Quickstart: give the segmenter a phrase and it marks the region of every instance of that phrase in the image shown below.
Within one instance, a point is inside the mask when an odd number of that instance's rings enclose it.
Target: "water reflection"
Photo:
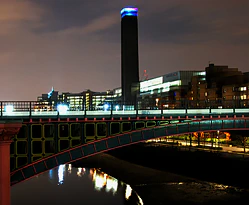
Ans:
[[[93,183],[94,187],[95,190],[98,191],[104,190],[107,192],[112,192],[114,196],[118,190],[118,180],[97,169],[88,169],[79,167],[78,169],[77,167],[77,173],[76,173],[78,177],[82,177],[87,171],[89,174],[89,176]],[[64,181],[64,175],[66,174],[65,170],[67,170],[67,171],[70,175],[72,171],[72,165],[70,164],[68,165],[60,165],[58,169],[58,185],[62,185]],[[122,183],[122,185],[124,185],[126,186],[125,195],[125,199],[127,199],[128,200],[132,193],[132,189],[130,185],[127,185]],[[53,170],[50,170],[49,172],[49,176],[51,179],[53,175],[52,174]]]
[[[65,171],[65,165],[60,165],[58,169],[58,185],[63,184],[64,177]]]
[[[30,197],[28,189],[32,191],[39,188],[39,192],[36,192],[33,197],[43,199],[35,204],[43,204],[47,203],[51,204],[53,200],[48,202],[48,198],[55,198],[54,204],[65,203],[69,196],[68,203],[77,204],[73,201],[79,199],[79,204],[81,204],[82,197],[87,198],[85,197],[92,198],[88,200],[95,200],[99,198],[94,195],[100,194],[102,198],[107,198],[108,198],[108,201],[105,199],[101,202],[101,200],[96,200],[99,201],[91,204],[103,204],[103,202],[106,204],[112,204],[110,200],[113,196],[116,201],[119,197],[119,202],[112,203],[116,205],[122,205],[126,204],[125,200],[130,204],[134,204],[143,205],[142,199],[132,190],[131,186],[124,183],[112,177],[98,169],[80,168],[73,168],[71,164],[66,165],[60,165],[58,168],[50,170],[46,173],[40,175],[36,178],[33,178],[25,182],[21,183],[17,185],[12,188],[12,205],[23,204],[34,204],[30,201]],[[84,192],[78,191],[84,189]],[[75,196],[76,190],[78,194]],[[72,199],[71,194],[73,197]]]
[[[85,174],[86,170],[85,168],[78,168],[77,175],[79,177],[83,176]]]
[[[71,174],[72,166],[70,163],[68,166],[68,170],[67,168],[69,174]]]
[[[102,172],[98,171],[95,168],[93,171],[92,178],[92,182],[93,180],[95,190],[99,191],[103,189],[107,192],[112,192],[114,196],[115,195],[118,189],[118,180]],[[92,173],[91,171],[90,174]]]
[[[128,186],[127,184],[125,194],[125,198],[128,200],[130,196],[131,196],[132,190],[129,184]]]

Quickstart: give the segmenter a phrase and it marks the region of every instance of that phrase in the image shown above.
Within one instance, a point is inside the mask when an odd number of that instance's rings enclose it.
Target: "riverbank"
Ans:
[[[149,144],[139,144],[135,145],[129,146],[123,148],[114,150],[108,153],[120,159],[144,166],[153,168],[158,170],[165,171],[205,181],[213,182],[221,184],[226,184],[232,186],[240,187],[244,188],[249,189],[249,158],[244,158],[241,156],[230,154],[226,154],[212,150],[208,151],[196,149],[189,151],[189,149],[173,146],[174,147],[162,146],[152,146]]]
[[[111,155],[103,153],[96,156],[90,157],[74,164],[74,166],[89,167],[98,167],[108,174],[130,185],[138,194],[142,199],[145,205],[150,204],[156,205],[163,204],[214,204],[226,204],[229,202],[233,202],[237,204],[245,204],[249,202],[249,192],[244,190],[222,185],[200,181],[195,179],[164,171],[162,171],[139,165],[123,160]]]

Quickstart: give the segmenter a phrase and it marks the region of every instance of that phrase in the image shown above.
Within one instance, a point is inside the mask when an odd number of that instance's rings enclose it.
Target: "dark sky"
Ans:
[[[58,91],[79,92],[89,89],[96,91],[102,91],[119,87],[121,83],[120,26],[120,10],[126,6],[136,6],[139,10],[139,39],[140,73],[141,78],[145,68],[150,78],[180,70],[204,70],[210,61],[215,64],[237,67],[242,71],[249,71],[249,0],[0,0],[0,58],[1,80],[0,100],[35,100],[38,95],[49,92],[52,86]]]

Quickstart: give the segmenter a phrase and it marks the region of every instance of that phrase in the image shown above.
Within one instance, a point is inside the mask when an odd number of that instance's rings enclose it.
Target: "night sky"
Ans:
[[[203,70],[210,63],[235,67],[244,72],[249,71],[249,0],[243,0],[0,0],[0,61],[1,81],[0,100],[36,100],[37,96],[50,91],[52,86],[60,92],[79,92],[89,89],[96,91],[104,91],[121,86],[121,58],[120,35],[121,31],[120,20],[120,10],[126,6],[136,6],[139,10],[139,36],[140,76],[142,80],[143,69],[146,69],[150,78],[180,70]]]

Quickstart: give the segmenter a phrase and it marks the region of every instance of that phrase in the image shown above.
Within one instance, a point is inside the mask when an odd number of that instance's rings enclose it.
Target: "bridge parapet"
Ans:
[[[138,109],[131,109],[132,106],[115,106],[115,102],[109,102],[112,104],[106,109],[99,110],[93,109],[82,109],[86,106],[83,105],[79,108],[70,107],[70,105],[58,106],[62,104],[60,104],[53,106],[48,103],[50,102],[24,101],[4,101],[0,102],[0,119],[8,119],[13,118],[17,119],[32,118],[68,118],[66,117],[73,118],[95,118],[93,117],[101,118],[103,117],[108,118],[115,117],[154,116],[198,116],[205,115],[203,116],[214,115],[240,115],[244,114],[249,116],[249,105],[248,101],[244,101],[239,103],[234,101],[224,101],[224,105],[219,102],[199,102],[189,101],[183,100],[185,101],[178,101],[170,102],[164,101],[164,105],[174,104],[174,106],[164,107],[166,106],[159,106],[155,107],[151,106],[134,106]],[[142,105],[145,102],[141,101]]]

